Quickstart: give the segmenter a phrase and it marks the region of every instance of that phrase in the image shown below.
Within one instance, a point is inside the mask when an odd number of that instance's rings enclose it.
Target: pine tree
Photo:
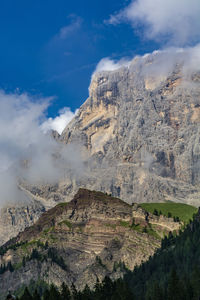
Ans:
[[[162,300],[164,299],[162,290],[158,283],[156,282],[153,287],[152,294],[152,295],[151,299],[154,300]]]
[[[168,296],[168,300],[180,300],[182,299],[183,291],[181,288],[180,282],[175,270],[176,269],[173,269],[170,275],[168,283],[168,290],[167,292]]]
[[[81,294],[81,300],[88,300],[92,299],[92,293],[88,285],[86,284],[85,288],[84,289]]]
[[[37,293],[37,289],[35,289],[33,296],[33,300],[41,300],[41,298],[38,292]]]
[[[22,296],[20,300],[33,300],[33,299],[27,287],[26,287]]]
[[[147,233],[147,226],[143,227],[142,231],[143,233]]]
[[[114,284],[113,289],[113,293],[111,297],[111,300],[133,300],[134,298],[134,297],[130,290],[125,281],[120,278]]]
[[[11,272],[15,271],[14,270],[14,269],[11,262],[9,260],[7,267],[7,269]]]
[[[72,298],[74,300],[78,300],[79,298],[79,294],[73,282],[71,286]]]
[[[194,299],[199,299],[200,297],[200,272],[198,268],[196,266],[194,270],[192,273],[191,279],[191,283],[194,293]]]
[[[168,212],[168,218],[171,218],[172,216],[171,212]]]
[[[43,300],[49,300],[50,298],[50,293],[48,289],[44,292],[43,296]]]
[[[107,276],[106,276],[103,281],[102,284],[102,293],[103,291],[102,295],[104,299],[108,299],[110,300],[112,296],[113,292],[113,283],[111,279]]]
[[[157,209],[154,209],[153,214],[157,216],[159,215]]]
[[[71,299],[71,295],[70,291],[68,287],[65,283],[62,283],[61,290],[61,299],[64,300],[70,300]]]
[[[101,291],[101,285],[98,278],[97,277],[96,283],[94,287],[94,291],[95,299],[98,299],[96,300],[100,299]]]
[[[22,264],[24,268],[26,264],[26,259],[23,255]]]
[[[50,286],[49,295],[49,299],[47,300],[61,300],[61,298],[60,294],[57,289],[54,285],[52,285]]]

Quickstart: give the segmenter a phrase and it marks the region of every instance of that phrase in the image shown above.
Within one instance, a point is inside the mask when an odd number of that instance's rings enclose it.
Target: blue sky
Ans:
[[[116,61],[122,58],[129,59],[139,54],[149,53],[156,49],[160,49],[171,46],[182,47],[193,46],[200,42],[200,9],[199,0],[170,0],[166,1],[160,0],[76,0],[72,1],[62,0],[0,0],[0,35],[1,39],[0,50],[0,89],[7,93],[12,93],[16,91],[20,94],[24,92],[43,97],[54,97],[54,101],[48,110],[48,116],[55,118],[62,107],[70,107],[73,112],[87,99],[91,76],[100,60],[106,57]]]
[[[159,72],[165,72],[176,64],[178,55],[184,68],[185,78],[189,78],[193,72],[200,72],[200,0],[88,0],[82,1],[56,0],[0,0],[0,148],[0,204],[10,199],[23,198],[17,187],[18,179],[21,175],[35,184],[35,180],[51,182],[60,178],[64,166],[79,165],[79,156],[73,148],[63,147],[60,151],[60,144],[56,143],[47,132],[52,129],[56,130],[61,134],[68,122],[73,118],[75,110],[86,100],[92,73],[97,69],[112,70],[121,66],[122,62],[129,60],[136,55],[141,55],[159,48]],[[62,153],[60,164],[62,170],[54,170],[55,164],[52,153]],[[25,170],[25,175],[20,161],[26,158],[33,164]],[[54,96],[54,100],[51,106],[46,98]],[[157,65],[153,64],[151,70],[158,71]]]
[[[90,81],[91,75],[100,59],[104,57],[110,57],[113,59],[118,59],[122,57],[132,57],[136,54],[142,54],[153,50],[159,47],[159,43],[150,41],[142,38],[141,35],[137,35],[129,24],[123,23],[116,26],[105,24],[104,20],[109,19],[109,16],[119,11],[129,4],[130,1],[112,0],[89,0],[81,1],[76,0],[72,1],[62,0],[20,0],[16,1],[10,0],[0,0],[0,34],[1,38],[0,55],[0,88],[8,92],[17,90],[20,92],[27,92],[34,95],[41,95],[45,97],[51,96],[55,96],[55,100],[49,110],[49,115],[54,117],[60,108],[67,106],[74,110],[84,102],[88,95],[88,88]]]

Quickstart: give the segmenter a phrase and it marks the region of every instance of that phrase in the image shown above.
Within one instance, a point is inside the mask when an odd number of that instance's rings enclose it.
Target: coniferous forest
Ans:
[[[135,268],[134,271],[128,271],[123,279],[119,279],[113,282],[108,276],[101,283],[97,280],[95,287],[91,290],[86,284],[84,291],[78,291],[74,285],[70,287],[63,284],[60,290],[53,286],[42,288],[38,285],[33,292],[30,287],[26,287],[22,296],[17,299],[22,300],[51,300],[55,299],[60,300],[94,300],[113,300],[123,300],[127,299],[148,300],[196,300],[200,299],[200,212],[198,212],[185,228],[177,235],[170,234],[162,240],[162,247],[156,252],[154,256],[140,266]]]

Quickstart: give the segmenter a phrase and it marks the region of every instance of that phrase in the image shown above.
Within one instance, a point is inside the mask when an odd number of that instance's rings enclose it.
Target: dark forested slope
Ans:
[[[77,292],[74,286],[71,287],[71,295],[66,286],[62,286],[62,291],[58,292],[52,285],[44,295],[42,299],[54,299],[50,296],[57,293],[57,299],[86,299],[90,300],[111,299],[115,300],[119,299],[156,300],[195,300],[200,299],[200,211],[198,211],[193,220],[187,226],[184,231],[177,236],[169,235],[169,237],[162,240],[162,247],[156,252],[154,256],[140,266],[135,268],[133,272],[129,271],[124,277],[113,282],[107,277],[103,281],[101,284],[97,282],[93,291],[92,291],[86,286],[82,292]],[[68,293],[68,296],[64,297],[63,298],[64,292]]]

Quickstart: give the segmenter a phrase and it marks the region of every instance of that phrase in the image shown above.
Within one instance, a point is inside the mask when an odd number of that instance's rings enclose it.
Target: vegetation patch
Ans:
[[[71,222],[67,220],[64,220],[58,224],[61,225],[63,224],[67,226],[67,227],[71,229],[72,227],[72,223]]]
[[[109,223],[105,224],[106,227],[110,227],[111,228],[116,229],[116,224]]]
[[[49,232],[51,228],[47,228],[43,230],[43,234],[45,235]]]
[[[179,203],[168,202],[164,203],[142,203],[140,206],[147,211],[153,214],[154,212],[155,214],[155,209],[160,215],[160,211],[163,216],[169,217],[178,218],[185,223],[188,223],[190,219],[191,221],[192,219],[194,214],[197,213],[197,208],[193,206],[185,204]]]
[[[156,238],[157,239],[161,240],[161,238],[159,234],[152,228],[151,227],[147,227],[146,232],[147,234],[152,236]]]
[[[22,262],[23,261],[19,262],[13,265],[14,270],[17,270],[21,268],[23,264]]]
[[[120,220],[120,223],[119,221],[120,226],[127,227],[127,228],[130,227],[130,223],[125,221]]]
[[[38,281],[31,280],[28,287],[29,290],[31,295],[35,295],[35,291],[37,290],[39,295],[41,295],[45,293],[45,292],[49,287],[49,285],[44,281],[40,279],[36,280]],[[15,295],[18,297],[22,297],[24,294],[24,292],[26,287],[27,286],[23,285],[16,291]],[[39,298],[32,298],[35,299],[41,299]]]
[[[27,243],[25,242],[17,242],[19,243],[15,243],[7,246],[1,246],[0,249],[0,255],[1,255],[3,256],[7,251],[11,249],[12,250],[18,250],[16,249],[24,245],[25,244]]]
[[[130,228],[133,230],[135,230],[139,232],[142,232],[142,226],[141,228],[140,224],[132,224]]]

